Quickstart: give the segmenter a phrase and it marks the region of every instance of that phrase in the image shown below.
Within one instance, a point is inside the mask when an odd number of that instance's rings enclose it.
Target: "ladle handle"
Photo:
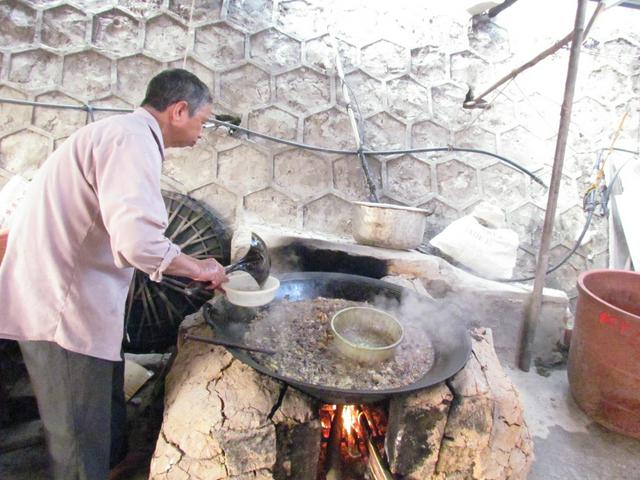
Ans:
[[[208,282],[192,281],[184,287],[183,291],[185,295],[189,296],[193,296],[202,293],[206,293],[213,294],[213,290],[208,290],[207,288],[209,284]]]
[[[275,354],[276,351],[264,348],[258,347],[254,347],[219,339],[207,337],[198,336],[189,334],[184,334],[183,337],[186,340],[192,340],[210,344],[252,351],[268,354]]]
[[[207,287],[209,286],[209,282],[199,282],[195,280],[188,284],[184,289],[184,294],[190,297],[199,293],[213,293]],[[233,263],[224,267],[224,271],[225,275],[240,270],[244,270],[244,263],[241,259],[239,262]]]
[[[202,293],[212,293],[212,291],[206,288],[209,286],[209,282],[196,281],[192,281],[184,287],[184,291],[185,295],[189,296],[193,296]],[[238,269],[240,262],[238,262],[227,266],[224,268],[225,274],[227,274]]]
[[[238,262],[231,264],[224,268],[225,274],[240,270],[243,270],[244,264],[242,260],[238,261]]]

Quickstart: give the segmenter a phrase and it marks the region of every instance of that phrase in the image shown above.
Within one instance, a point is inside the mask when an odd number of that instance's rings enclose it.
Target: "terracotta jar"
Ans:
[[[640,273],[620,270],[592,270],[581,274],[578,280],[578,296],[575,323],[570,345],[568,374],[571,391],[577,403],[592,419],[610,429],[640,439],[640,347]]]

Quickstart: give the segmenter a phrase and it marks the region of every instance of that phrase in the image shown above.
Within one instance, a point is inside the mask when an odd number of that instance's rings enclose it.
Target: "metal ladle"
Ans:
[[[191,340],[230,348],[234,348],[268,354],[274,354],[277,352],[273,350],[255,346],[250,346],[239,343],[215,338],[199,336],[184,333],[183,336],[183,340]]]
[[[225,273],[228,274],[235,271],[244,271],[250,274],[262,289],[269,276],[271,265],[271,260],[267,245],[262,238],[252,232],[251,237],[250,247],[247,253],[238,261],[225,267]],[[189,296],[193,296],[206,290],[210,283],[207,282],[200,282],[196,281],[191,283],[184,288],[184,293]]]

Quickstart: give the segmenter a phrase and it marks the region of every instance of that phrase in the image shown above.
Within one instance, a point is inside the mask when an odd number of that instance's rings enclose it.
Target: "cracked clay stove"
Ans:
[[[164,419],[151,466],[150,480],[169,480],[173,478],[243,480],[247,479],[344,480],[412,479],[417,480],[454,478],[477,479],[525,478],[532,461],[532,443],[524,421],[517,392],[502,369],[494,351],[491,330],[475,329],[457,361],[447,362],[447,358],[465,340],[457,340],[447,347],[447,337],[437,337],[451,327],[442,323],[429,331],[436,347],[434,364],[428,372],[416,381],[398,388],[341,388],[300,378],[287,377],[245,352],[194,342],[182,342],[166,382]],[[322,297],[362,301],[379,296],[382,292],[399,299],[418,295],[386,282],[354,275],[319,273],[298,273],[281,277],[280,301],[285,295],[291,300]],[[256,313],[214,302],[213,309],[218,314],[206,319],[202,311],[184,320],[181,330],[196,335],[220,336],[240,341]]]

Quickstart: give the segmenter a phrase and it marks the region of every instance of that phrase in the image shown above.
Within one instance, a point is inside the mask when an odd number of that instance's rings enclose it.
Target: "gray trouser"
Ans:
[[[123,373],[122,363],[95,358],[66,350],[54,343],[41,341],[19,342],[36,397],[40,416],[43,422],[52,469],[53,478],[57,480],[106,480],[109,471],[111,443],[112,401],[116,388],[123,388],[119,375]]]

